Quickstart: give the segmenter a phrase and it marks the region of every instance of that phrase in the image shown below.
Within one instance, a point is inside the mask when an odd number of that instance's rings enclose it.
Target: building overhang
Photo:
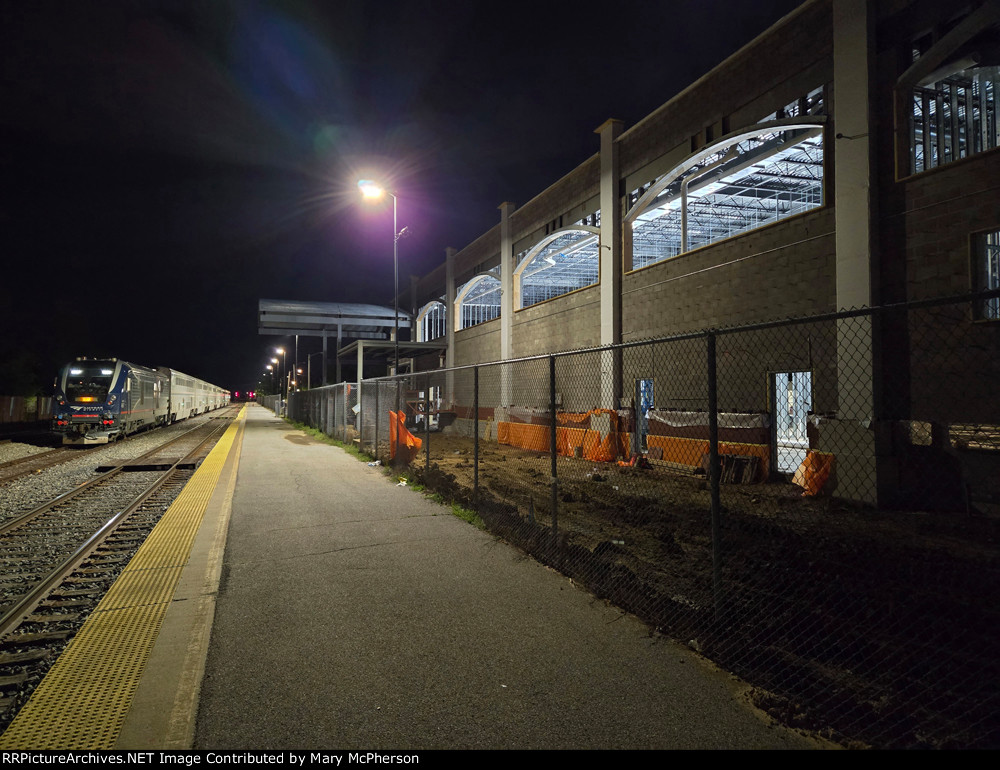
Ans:
[[[260,299],[258,303],[258,330],[261,335],[335,336],[352,339],[387,340],[397,324],[397,316],[393,308],[360,303],[331,303]],[[410,328],[411,322],[408,312],[400,310],[398,316],[398,328]]]
[[[360,349],[363,356],[376,360],[393,358],[396,348],[396,343],[391,340],[378,340],[366,339],[353,342],[337,350],[337,358],[348,359],[356,358]],[[398,343],[399,358],[409,358],[433,352],[444,352],[447,348],[447,342],[443,339],[426,342],[416,342],[402,341]]]

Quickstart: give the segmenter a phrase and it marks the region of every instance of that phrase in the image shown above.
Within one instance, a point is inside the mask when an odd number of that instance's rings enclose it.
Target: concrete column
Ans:
[[[328,382],[327,358],[328,354],[328,336],[327,329],[324,328],[322,338],[322,357],[323,361],[322,368],[322,386],[326,386]]]
[[[843,309],[871,305],[873,300],[872,274],[874,178],[872,164],[872,145],[869,94],[871,42],[867,0],[833,0],[834,37],[835,183],[837,293],[838,306]]]
[[[362,408],[361,407],[361,393],[362,395],[361,385],[364,375],[363,371],[364,355],[364,343],[359,340],[357,351],[357,380],[356,384],[357,390],[357,403],[359,407],[355,420],[355,426],[358,431],[360,437]]]
[[[361,384],[364,377],[364,343],[361,341],[358,342],[356,363],[357,367],[357,379],[356,383],[358,390],[358,397],[360,400],[361,388]]]
[[[877,199],[870,99],[874,59],[874,22],[868,0],[833,0],[834,122],[834,165],[836,232],[836,284],[838,309],[869,307],[877,301],[877,288],[873,283],[874,268],[877,264]],[[876,327],[870,317],[839,320],[837,329],[838,399],[837,419],[822,423],[819,448],[836,455],[836,496],[877,504],[883,464],[879,462],[880,431],[876,421]]]
[[[611,119],[594,131],[600,135],[600,207],[601,211],[599,256],[600,270],[600,342],[602,346],[621,343],[622,261],[622,214],[619,190],[620,169],[617,139],[623,128],[623,121]],[[609,409],[618,409],[622,383],[620,351],[606,351],[601,353],[601,407]]]
[[[409,341],[414,341],[418,339],[414,322],[420,309],[417,298],[418,287],[419,281],[419,277],[415,275],[410,275],[410,297],[411,301]]]
[[[336,348],[337,352],[336,363],[336,382],[338,383],[342,382],[342,378],[341,361],[339,355],[339,351],[342,346],[342,324],[338,323],[337,328],[337,339]]]
[[[501,214],[501,226],[500,230],[501,246],[501,359],[505,360],[513,357],[512,332],[514,309],[513,274],[514,270],[513,239],[510,222],[510,217],[515,207],[513,202],[504,202],[499,207]],[[501,405],[506,407],[511,405],[512,393],[512,377],[508,367],[502,367],[501,376]]]
[[[446,338],[447,346],[445,356],[445,366],[448,370],[455,366],[455,325],[454,320],[457,313],[455,305],[456,296],[455,275],[454,265],[456,252],[454,248],[448,247],[445,251],[446,261],[445,266],[446,274],[445,278]],[[454,372],[449,372],[446,377],[446,401],[447,405],[453,405],[455,401]]]

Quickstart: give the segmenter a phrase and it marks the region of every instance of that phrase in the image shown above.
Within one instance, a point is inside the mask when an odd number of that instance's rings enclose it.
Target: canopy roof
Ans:
[[[358,339],[389,339],[396,320],[393,308],[361,303],[335,303],[261,299],[258,303],[258,326],[260,335],[280,335],[329,336],[334,333],[339,337]],[[399,309],[398,328],[410,328],[409,312]]]

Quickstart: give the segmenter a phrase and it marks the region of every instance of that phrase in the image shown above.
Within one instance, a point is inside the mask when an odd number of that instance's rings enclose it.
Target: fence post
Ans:
[[[363,405],[362,392],[363,394],[364,380],[359,384],[358,391],[358,407],[359,405],[358,415],[359,451],[364,452],[365,450],[364,437],[364,428]]]
[[[425,387],[424,419],[425,429],[425,473],[429,473],[430,465],[430,390],[431,376],[429,372],[426,376]]]
[[[722,556],[721,549],[720,502],[720,468],[718,446],[717,374],[716,347],[716,334],[710,330],[707,334],[707,363],[709,427],[709,480],[711,500],[711,521],[713,568],[713,595],[716,621],[720,619],[722,598],[721,577]]]
[[[474,484],[473,495],[473,510],[478,513],[479,471],[479,367],[475,366],[473,370],[474,379],[473,408],[473,433],[474,445],[473,449],[474,459],[474,475],[473,480]]]
[[[379,430],[379,418],[380,408],[379,401],[380,383],[376,383],[375,388],[375,421],[374,419],[375,431],[374,450],[373,455],[377,461],[379,458],[378,450]]]
[[[552,522],[552,535],[556,536],[558,532],[558,492],[556,444],[557,430],[556,407],[555,370],[555,355],[549,355],[549,381],[550,415],[551,424],[550,431],[551,497],[550,501]]]

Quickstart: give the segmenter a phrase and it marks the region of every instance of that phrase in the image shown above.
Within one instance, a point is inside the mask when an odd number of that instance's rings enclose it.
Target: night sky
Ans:
[[[249,0],[43,1],[2,3],[0,46],[4,72],[0,135],[5,193],[0,264],[0,395],[47,393],[58,366],[75,356],[115,356],[146,365],[172,367],[231,389],[247,389],[261,377],[270,349],[284,340],[257,335],[257,302],[260,298],[392,304],[392,207],[360,203],[358,177],[385,179],[399,195],[399,223],[413,234],[400,242],[400,284],[441,264],[446,246],[461,248],[497,223],[500,202],[525,203],[599,150],[595,129],[608,118],[620,118],[627,129],[800,4],[800,0],[680,0],[621,4],[611,23],[581,3],[367,2]],[[320,344],[301,338],[300,359]]]

